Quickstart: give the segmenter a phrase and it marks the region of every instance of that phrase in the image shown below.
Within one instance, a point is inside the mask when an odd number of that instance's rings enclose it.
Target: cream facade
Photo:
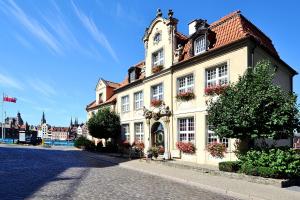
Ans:
[[[178,20],[173,17],[173,11],[169,11],[168,18],[164,18],[159,9],[157,15],[146,30],[143,39],[145,50],[145,61],[129,69],[127,79],[113,90],[116,97],[114,110],[119,113],[123,130],[123,137],[132,143],[138,140],[145,143],[145,151],[152,146],[161,145],[164,149],[164,158],[179,158],[186,161],[209,164],[216,164],[221,161],[230,160],[235,160],[234,149],[235,139],[219,138],[210,130],[207,121],[207,109],[208,103],[218,97],[205,94],[205,88],[210,86],[223,85],[236,82],[248,67],[252,67],[262,59],[269,59],[276,69],[275,82],[288,91],[292,91],[292,79],[296,72],[280,59],[270,39],[265,35],[238,12],[234,12],[211,24],[207,24],[206,20],[195,20],[189,24],[189,37],[178,32],[177,27]],[[225,158],[217,159],[210,156],[206,149],[207,144],[214,141],[221,142],[227,146],[227,152]],[[243,19],[248,26],[258,33],[252,37],[239,33],[240,28],[238,23],[235,31],[225,26]],[[181,154],[175,145],[178,141],[191,142],[196,146],[196,154]],[[145,110],[154,113],[166,110],[170,110],[170,116],[163,115],[149,119],[145,119]],[[196,96],[188,101],[179,101],[176,96],[186,92],[191,92]],[[162,101],[164,105],[157,108],[153,106],[153,100]],[[255,40],[258,36],[267,43],[263,45]]]

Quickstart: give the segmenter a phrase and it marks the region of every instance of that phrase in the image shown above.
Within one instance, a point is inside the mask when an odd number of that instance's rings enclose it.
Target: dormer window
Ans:
[[[194,45],[194,55],[197,55],[206,51],[206,40],[205,35],[203,35],[199,37],[195,40]]]
[[[153,39],[154,44],[158,44],[161,40],[161,34],[160,33],[156,33]]]
[[[135,81],[136,77],[136,73],[135,70],[132,70],[129,74],[129,82],[131,82]]]
[[[99,104],[103,103],[103,94],[101,93],[99,94],[99,98],[98,102]]]

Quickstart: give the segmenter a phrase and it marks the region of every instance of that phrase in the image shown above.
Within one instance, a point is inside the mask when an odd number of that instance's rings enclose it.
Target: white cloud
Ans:
[[[107,50],[116,62],[119,62],[118,58],[116,54],[108,40],[105,34],[99,30],[93,20],[87,16],[75,5],[73,1],[71,1],[75,13],[83,25],[93,37],[96,42],[97,42]]]
[[[0,85],[3,85],[1,86],[9,88],[13,88],[21,90],[24,88],[20,85],[22,84],[20,83],[16,80],[6,75],[0,73]]]
[[[53,96],[57,94],[56,90],[50,85],[38,79],[32,79],[28,81],[29,85],[35,90],[41,94],[46,96],[48,97]]]
[[[5,12],[6,14],[8,13],[15,17],[18,22],[33,35],[36,37],[45,44],[46,44],[48,48],[49,48],[56,53],[61,54],[62,54],[62,52],[60,46],[57,41],[51,33],[35,19],[29,16],[12,0],[11,0],[6,3],[3,2],[1,3],[6,10]]]

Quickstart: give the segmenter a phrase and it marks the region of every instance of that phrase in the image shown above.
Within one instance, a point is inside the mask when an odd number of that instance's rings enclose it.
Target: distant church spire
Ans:
[[[46,122],[45,115],[43,111],[41,122],[41,124],[45,124]]]
[[[73,125],[73,123],[72,118],[71,116],[70,127],[74,126]]]

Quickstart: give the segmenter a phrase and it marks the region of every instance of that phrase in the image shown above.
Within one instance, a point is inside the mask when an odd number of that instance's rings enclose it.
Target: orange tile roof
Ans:
[[[96,100],[95,100],[86,106],[86,110],[88,111],[89,110],[98,108],[104,105],[110,104],[115,102],[116,100],[116,94],[112,95],[107,101],[101,103],[97,103]]]
[[[119,83],[111,82],[113,81],[104,80],[108,85],[108,86],[113,88],[117,88],[121,85]]]
[[[120,83],[120,87],[116,89],[118,89],[121,88],[129,84],[128,77],[128,75],[127,75],[124,80]],[[134,67],[142,69],[145,65],[145,61],[142,61],[134,65]],[[140,76],[136,79],[139,80],[145,78],[145,72],[142,72],[138,75]]]
[[[227,45],[247,37],[252,37],[257,40],[260,44],[269,50],[274,56],[279,56],[271,40],[259,29],[242,15],[240,11],[235,11],[223,17],[219,20],[210,24],[209,29],[214,33],[215,37],[209,47],[208,51]],[[188,60],[191,56],[189,52],[192,45],[190,41],[185,44],[184,49],[184,60]]]

